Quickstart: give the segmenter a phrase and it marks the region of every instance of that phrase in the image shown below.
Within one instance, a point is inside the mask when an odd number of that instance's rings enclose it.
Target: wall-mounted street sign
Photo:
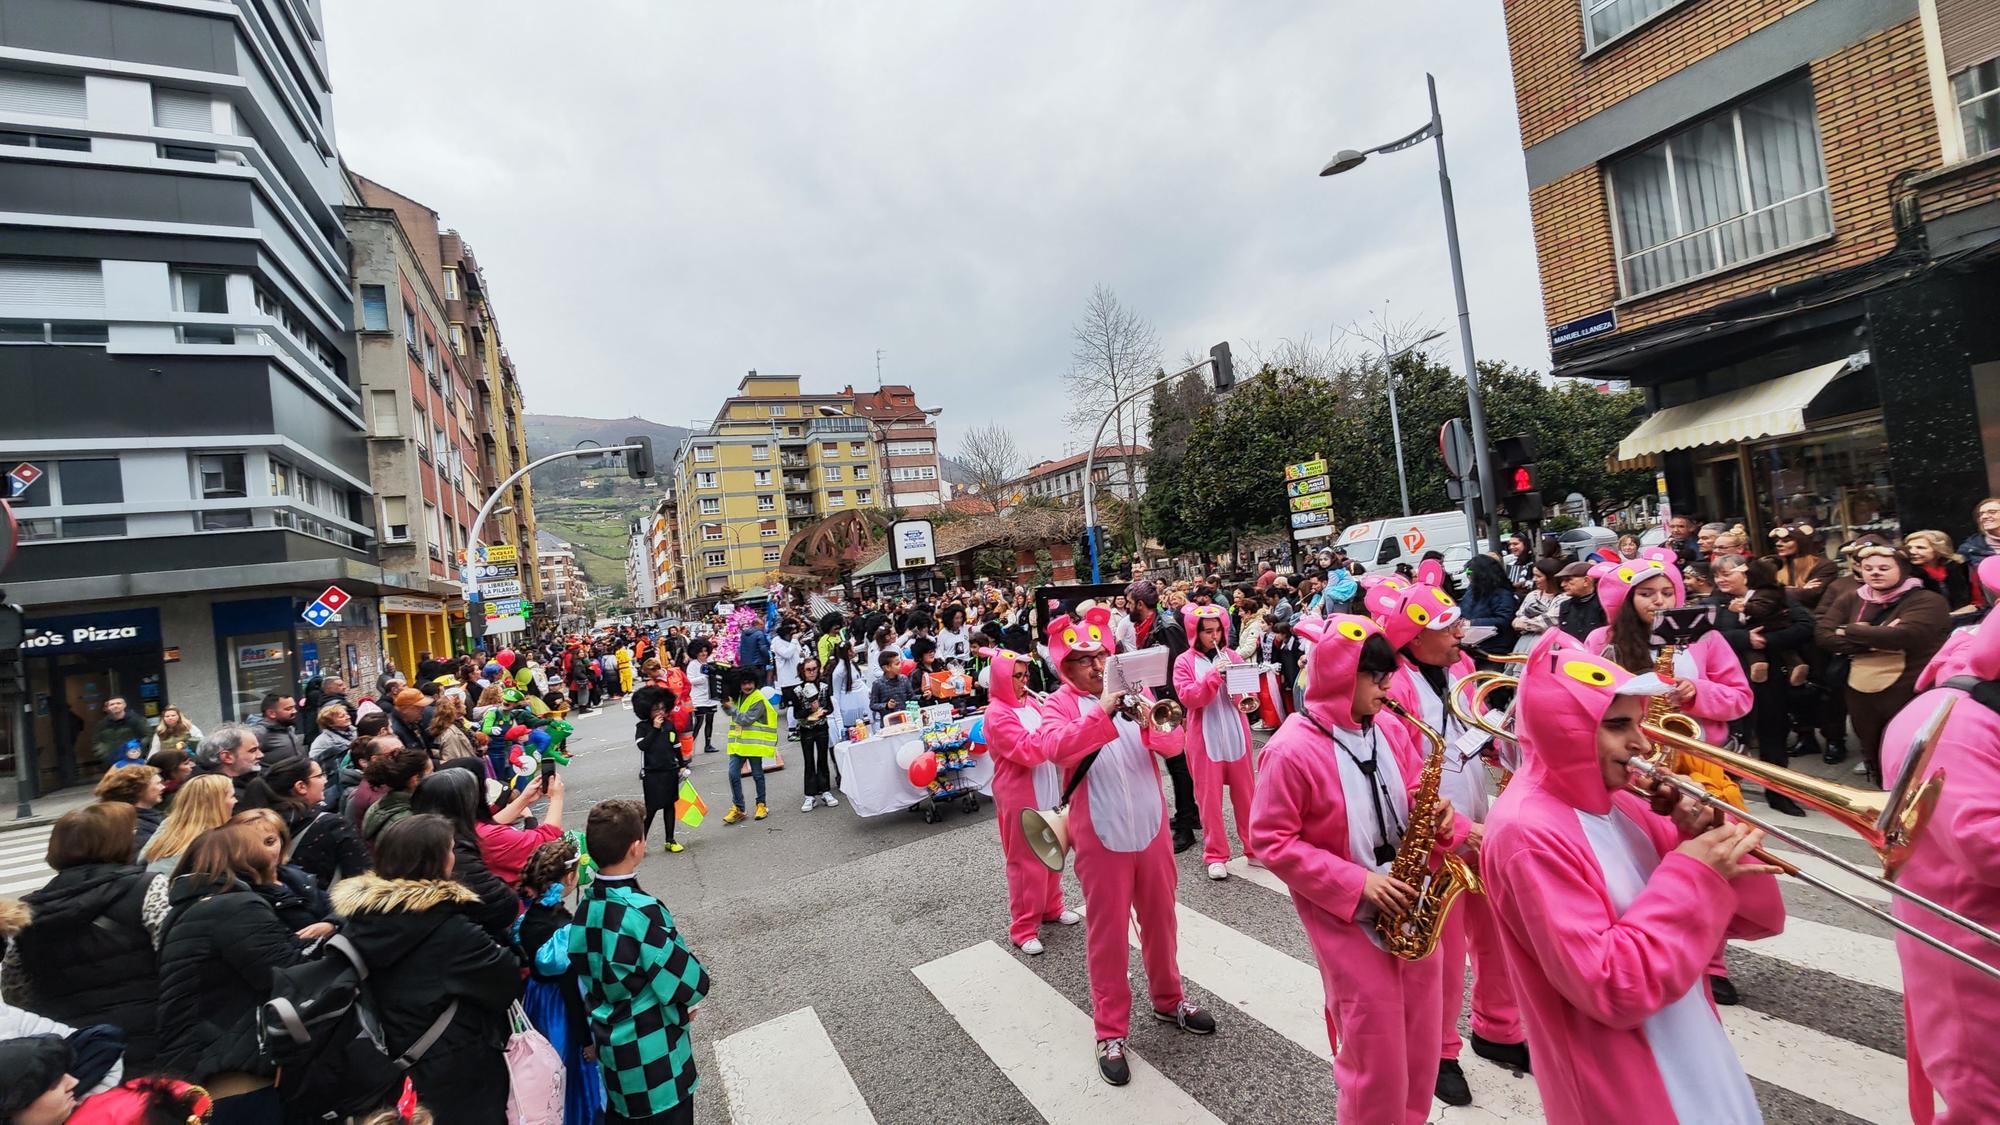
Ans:
[[[1616,331],[1616,309],[1606,309],[1550,328],[1549,332],[1551,348],[1558,348]]]

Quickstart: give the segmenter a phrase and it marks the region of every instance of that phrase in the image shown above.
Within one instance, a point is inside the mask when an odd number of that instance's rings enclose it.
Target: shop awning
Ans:
[[[1842,359],[1697,401],[1656,411],[1619,443],[1614,459],[1625,463],[1663,452],[1794,434],[1805,430],[1805,412],[1810,403],[1836,378],[1850,369],[1852,359]]]

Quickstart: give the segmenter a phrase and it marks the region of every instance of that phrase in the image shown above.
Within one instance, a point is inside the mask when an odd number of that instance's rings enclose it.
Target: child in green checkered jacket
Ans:
[[[697,1078],[689,1027],[711,985],[706,970],[687,948],[664,904],[639,889],[634,875],[646,852],[643,803],[632,800],[606,800],[592,807],[586,825],[586,848],[598,867],[594,881],[584,890],[570,932],[571,963],[580,978],[606,1091],[609,1124],[673,1125],[694,1121],[692,1097]]]

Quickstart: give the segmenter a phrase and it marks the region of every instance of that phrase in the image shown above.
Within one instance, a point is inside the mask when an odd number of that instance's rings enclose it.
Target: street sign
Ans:
[[[1288,496],[1294,497],[1330,491],[1330,479],[1326,474],[1301,480],[1290,481],[1287,486]]]
[[[1330,493],[1323,492],[1309,495],[1292,497],[1289,502],[1291,511],[1296,512],[1305,512],[1329,508],[1331,503],[1331,497]]]
[[[1325,527],[1330,524],[1330,512],[1325,510],[1305,512],[1295,512],[1290,514],[1291,526],[1296,531],[1310,528]]]
[[[23,462],[9,472],[8,477],[11,484],[10,496],[17,496],[23,493],[44,475],[41,470],[31,463]]]
[[[478,582],[485,582],[498,579],[513,579],[519,577],[519,566],[513,563],[473,563],[466,568],[470,576],[469,581]]]
[[[1440,451],[1443,462],[1452,476],[1462,479],[1470,476],[1475,463],[1473,445],[1468,427],[1463,419],[1453,418],[1444,423],[1439,432]]]
[[[893,569],[900,570],[931,566],[935,559],[935,535],[932,522],[921,519],[899,520],[888,529]]]
[[[521,593],[521,583],[516,580],[500,580],[480,583],[479,592],[482,600],[489,600],[499,598],[518,598]]]
[[[512,544],[495,544],[478,547],[474,553],[474,562],[499,563],[518,563],[518,549]]]
[[[1616,309],[1606,309],[1549,328],[1550,347],[1559,348],[1617,330]]]
[[[324,627],[334,616],[334,611],[320,601],[315,601],[303,610],[301,616],[310,624],[316,628]]]
[[[1589,501],[1582,493],[1571,492],[1564,500],[1562,506],[1565,513],[1580,523],[1587,522],[1590,512]]]
[[[1293,536],[1294,540],[1307,540],[1332,536],[1333,528],[1329,525],[1315,528],[1311,528],[1294,531]]]
[[[526,618],[519,616],[488,618],[485,623],[485,632],[488,636],[519,632],[526,628]]]
[[[337,614],[350,600],[350,596],[338,586],[329,586],[319,597],[318,602],[325,605],[329,611]]]
[[[1301,463],[1288,465],[1285,469],[1286,480],[1290,481],[1325,475],[1328,471],[1327,461],[1321,457]]]
[[[500,601],[490,601],[483,603],[485,607],[485,616],[489,619],[508,616],[520,616],[522,612],[522,603],[519,598]]]

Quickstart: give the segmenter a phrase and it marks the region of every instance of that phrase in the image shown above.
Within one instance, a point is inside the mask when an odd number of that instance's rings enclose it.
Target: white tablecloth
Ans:
[[[859,742],[843,740],[835,746],[834,753],[841,776],[841,792],[857,816],[872,817],[902,811],[925,798],[929,792],[910,784],[907,771],[896,765],[896,751],[907,743],[923,741],[920,728],[874,735]],[[962,772],[968,784],[990,797],[994,770],[989,753],[973,756],[973,767]],[[971,719],[956,722],[963,729],[969,728]]]

